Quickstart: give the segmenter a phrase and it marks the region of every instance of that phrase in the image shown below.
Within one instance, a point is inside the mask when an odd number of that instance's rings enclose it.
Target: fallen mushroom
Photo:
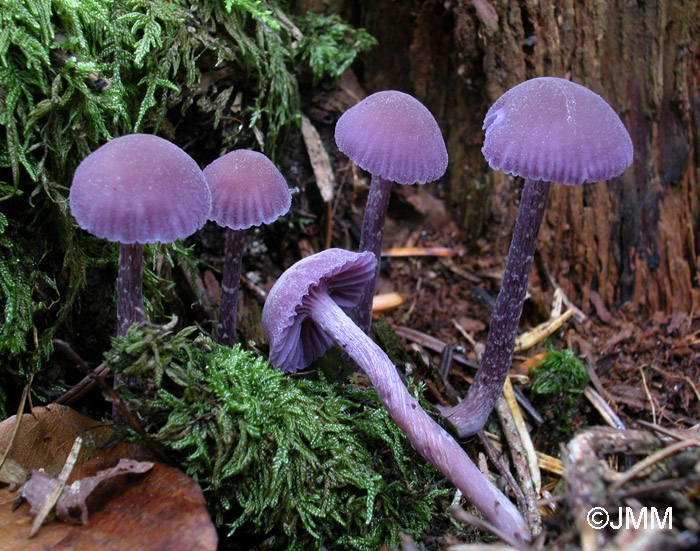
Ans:
[[[443,473],[495,526],[513,539],[530,540],[528,528],[516,507],[494,486],[474,464],[461,446],[424,411],[417,400],[411,396],[388,357],[348,316],[347,312],[355,306],[374,277],[377,260],[371,252],[355,253],[339,249],[329,249],[302,259],[284,272],[272,288],[264,305],[262,317],[263,327],[269,341],[271,363],[287,373],[303,368],[325,353],[334,341],[361,367],[372,382],[383,405],[420,454]]]
[[[551,181],[573,186],[618,177],[633,161],[633,146],[629,135],[619,117],[601,97],[583,86],[559,78],[543,77],[521,83],[501,96],[488,111],[483,124],[486,134],[482,152],[491,167],[526,179],[500,291],[498,295],[481,364],[465,399],[456,406],[442,409],[443,415],[454,425],[461,437],[476,433],[483,427],[501,391],[512,360],[515,337],[527,290],[530,270],[535,252],[538,233]]]
[[[263,153],[247,150],[237,150],[228,153],[208,165],[203,172],[212,194],[212,207],[210,216],[217,224],[226,228],[224,265],[217,335],[218,342],[230,346],[234,344],[236,339],[236,317],[242,257],[245,247],[245,239],[248,228],[273,222],[289,210],[291,203],[291,194],[283,176],[271,161]]]
[[[369,331],[371,320],[371,305],[379,273],[379,264],[385,217],[390,195],[391,183],[407,184],[431,182],[441,177],[447,168],[448,158],[446,147],[440,130],[433,116],[425,106],[410,95],[396,91],[382,91],[371,95],[345,112],[338,120],[335,131],[335,138],[338,148],[357,164],[372,174],[371,185],[363,219],[360,244],[360,251],[371,251],[378,261],[375,275],[352,317],[365,333]]]
[[[117,305],[118,335],[124,335],[132,323],[143,320],[142,274],[143,243],[170,242],[190,235],[202,227],[206,221],[211,207],[211,196],[201,171],[193,159],[179,147],[160,137],[143,134],[132,134],[113,139],[83,159],[75,171],[69,195],[70,210],[78,225],[95,236],[120,243],[119,266],[117,285]]]

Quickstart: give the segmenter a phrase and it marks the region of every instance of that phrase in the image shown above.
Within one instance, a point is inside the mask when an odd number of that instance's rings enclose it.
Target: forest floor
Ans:
[[[520,443],[499,426],[495,414],[486,429],[493,437],[464,441],[471,454],[478,449],[480,466],[505,474],[511,462],[517,477],[510,476],[509,495],[526,511],[536,534],[534,549],[632,549],[700,549],[700,429],[700,315],[659,313],[646,318],[624,306],[613,312],[596,303],[594,312],[582,312],[557,290],[558,282],[551,280],[543,260],[537,257],[520,327],[526,343],[516,352],[511,377],[523,413],[523,424],[539,457],[541,483],[533,482]],[[394,186],[386,224],[383,262],[377,291],[381,295],[399,294],[400,301],[382,311],[383,318],[400,338],[408,358],[408,368],[417,371],[428,389],[427,398],[436,405],[452,405],[465,394],[477,368],[505,264],[504,245],[485,238],[469,244],[445,207],[447,191],[438,184],[422,186]],[[293,175],[290,184],[304,191],[295,198],[292,216],[268,229],[253,229],[244,262],[238,324],[243,342],[264,343],[258,319],[265,296],[281,273],[297,259],[323,250],[328,245],[356,249],[368,181],[359,170],[341,156],[334,156],[334,170],[338,184],[332,204],[322,203],[299,136],[291,136],[293,154],[282,162],[285,175]],[[535,396],[530,390],[532,371],[550,349],[570,349],[585,365],[591,381],[564,420],[551,397]],[[195,279],[184,277],[184,270],[171,274],[179,290],[189,285],[191,297],[202,294],[192,319],[208,330],[212,329],[221,292],[215,271],[222,266],[221,230],[209,223],[193,242],[207,268]],[[628,507],[632,512],[654,507],[660,514],[672,507],[674,529],[626,529],[595,531],[586,520],[588,510],[605,506],[612,521],[623,521]],[[434,531],[421,542],[405,542],[403,549],[466,549],[451,533]],[[332,152],[332,126],[319,111],[316,121],[327,149]],[[546,336],[535,338],[531,330],[558,317],[562,321]],[[109,299],[97,294],[95,311],[101,311],[100,301]],[[493,442],[508,454],[495,450]]]

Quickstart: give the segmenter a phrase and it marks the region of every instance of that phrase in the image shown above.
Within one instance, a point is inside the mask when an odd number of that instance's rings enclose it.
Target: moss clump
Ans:
[[[380,404],[373,389],[286,376],[263,359],[239,348],[222,347],[202,335],[192,340],[193,327],[174,335],[168,327],[132,327],[127,336],[116,340],[105,361],[114,369],[142,381],[139,389],[121,388],[130,408],[138,414],[148,434],[178,459],[185,471],[200,483],[217,524],[265,543],[267,549],[303,549],[314,548],[375,550],[384,545],[398,545],[400,531],[418,537],[428,529],[436,499],[446,493],[438,473],[418,456]]]
[[[549,347],[548,352],[541,364],[533,369],[534,378],[531,384],[530,389],[537,401],[536,405],[541,402],[547,407],[541,408],[547,424],[541,432],[548,436],[548,443],[556,449],[559,442],[563,440],[582,424],[581,399],[584,388],[589,381],[589,377],[584,365],[569,348],[559,351]]]
[[[42,368],[42,359],[51,353],[51,336],[64,324],[63,337],[82,321],[74,305],[95,300],[85,292],[89,283],[101,278],[95,272],[116,263],[116,247],[78,232],[65,201],[73,172],[80,160],[109,139],[132,132],[159,133],[180,144],[203,165],[222,152],[238,147],[259,149],[273,157],[281,147],[285,133],[298,122],[300,105],[298,75],[309,72],[310,51],[324,50],[323,62],[313,62],[314,75],[332,77],[370,42],[365,38],[354,40],[354,30],[336,19],[326,33],[311,33],[300,48],[277,0],[3,0],[0,4],[0,211],[3,215],[0,254],[0,336],[0,385],[6,369],[18,374]],[[156,313],[171,312],[163,284],[151,271],[145,275],[146,302]],[[158,251],[192,265],[182,248],[168,246]],[[336,37],[342,47],[334,47],[327,36]],[[43,388],[51,386],[51,381],[40,381]],[[113,281],[113,273],[102,277]]]

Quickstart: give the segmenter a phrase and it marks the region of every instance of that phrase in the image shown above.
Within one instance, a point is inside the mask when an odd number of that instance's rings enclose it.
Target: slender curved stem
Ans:
[[[222,292],[219,310],[219,318],[217,330],[218,343],[232,347],[236,340],[236,322],[238,297],[242,258],[245,247],[246,230],[235,230],[229,229],[226,231],[225,244],[224,269],[222,283]]]
[[[137,243],[133,244],[120,244],[117,286],[117,336],[125,335],[129,327],[134,323],[142,320],[144,316],[143,305],[142,286],[143,244]]]
[[[515,227],[508,255],[502,284],[493,313],[485,348],[480,366],[464,400],[452,408],[442,408],[442,414],[453,424],[461,438],[472,435],[482,429],[501,392],[512,361],[516,333],[527,291],[530,271],[534,257],[539,229],[545,209],[550,182],[526,180],[523,190]]]
[[[492,524],[516,539],[529,540],[530,536],[526,523],[516,507],[485,477],[454,438],[435,422],[422,408],[417,400],[411,396],[388,357],[366,334],[362,332],[324,290],[318,289],[305,302],[310,316],[364,371],[372,382],[384,407],[418,452],[429,462],[441,471]]]
[[[364,214],[359,248],[360,252],[369,251],[375,254],[377,262],[374,280],[367,287],[361,299],[352,314],[353,321],[361,328],[364,333],[369,333],[371,324],[372,302],[375,292],[380,269],[381,251],[386,213],[390,196],[392,182],[378,175],[372,175],[371,184]]]

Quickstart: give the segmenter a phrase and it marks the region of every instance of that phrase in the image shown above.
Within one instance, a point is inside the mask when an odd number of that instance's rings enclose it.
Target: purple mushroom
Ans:
[[[389,414],[424,458],[443,472],[482,513],[494,525],[514,539],[529,540],[530,535],[524,520],[517,509],[477,468],[460,445],[423,410],[417,400],[411,396],[388,357],[346,314],[356,305],[375,275],[376,257],[369,252],[355,253],[339,249],[329,249],[299,261],[282,274],[269,293],[262,314],[263,327],[270,343],[270,362],[287,373],[306,366],[324,353],[334,341],[361,367],[370,379]]]
[[[235,150],[210,163],[204,170],[204,175],[211,191],[212,199],[211,219],[221,226],[229,228],[226,232],[223,278],[217,335],[219,343],[232,346],[236,339],[236,316],[242,256],[245,248],[245,237],[248,228],[272,222],[289,210],[291,203],[291,194],[283,176],[271,161],[263,154],[248,150]]]
[[[559,78],[544,77],[530,80],[516,86],[499,98],[488,111],[483,124],[486,134],[482,151],[492,169],[503,169],[506,173],[526,178],[513,236],[507,259],[502,285],[498,295],[481,364],[465,399],[456,406],[442,411],[462,437],[476,433],[483,427],[501,391],[511,363],[516,332],[528,286],[529,275],[536,247],[537,237],[551,181],[573,186],[618,177],[633,161],[633,147],[630,137],[619,117],[602,98],[585,87]]]
[[[192,158],[176,145],[155,135],[132,134],[113,139],[90,154],[81,162],[75,171],[69,195],[70,210],[79,226],[96,236],[120,243],[117,302],[118,335],[124,335],[131,324],[143,319],[142,276],[143,244],[157,241],[168,242],[191,235],[205,224],[211,207],[211,196],[202,172]]]
[[[426,107],[410,95],[396,91],[383,91],[371,95],[345,112],[338,120],[335,131],[335,138],[338,148],[363,169],[372,174],[371,185],[364,214],[359,251],[371,251],[378,260],[376,272],[352,317],[366,334],[369,330],[371,321],[371,308],[379,272],[379,264],[386,212],[390,195],[391,183],[407,184],[431,182],[441,177],[447,168],[448,156],[442,135],[435,119]]]

